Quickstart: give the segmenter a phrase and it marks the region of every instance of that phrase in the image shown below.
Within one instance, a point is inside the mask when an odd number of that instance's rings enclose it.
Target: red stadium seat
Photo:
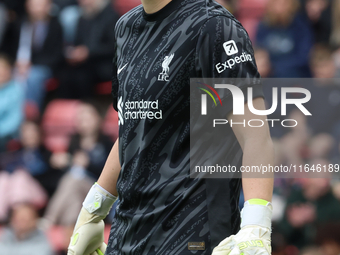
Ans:
[[[65,245],[66,244],[67,245],[68,244],[68,240],[65,240],[65,231],[63,226],[59,226],[55,225],[56,226],[52,226],[47,232],[47,236],[51,244],[54,251],[60,251],[66,248]],[[105,225],[104,234],[104,239],[105,243],[109,243],[108,242],[110,231],[110,225]],[[1,228],[0,230],[0,235],[1,233]]]
[[[105,225],[104,234],[104,240],[107,245],[109,238],[109,237],[111,226],[109,225]]]
[[[46,91],[48,91],[48,92],[56,90],[59,86],[59,81],[55,78],[51,78],[47,80],[45,84]]]
[[[240,0],[238,4],[238,18],[239,20],[247,31],[251,40],[254,42],[254,41],[256,34],[257,27],[259,22],[263,17],[268,0]]]
[[[250,18],[243,18],[245,19],[240,19],[240,21],[243,26],[246,30],[253,44],[255,44],[256,35],[257,29],[259,22],[259,20]]]
[[[44,144],[46,148],[53,152],[63,152],[67,151],[69,143],[69,136],[65,135],[46,135],[44,140]]]
[[[59,251],[63,250],[66,242],[64,236],[64,231],[62,226],[52,226],[46,233],[49,240],[52,246],[53,250],[58,251]]]
[[[127,12],[137,6],[141,4],[141,1],[139,0],[115,0],[114,3],[114,7],[117,12],[121,15],[125,14]]]
[[[118,114],[114,109],[112,106],[110,106],[106,114],[103,124],[103,133],[111,137],[113,141],[118,137],[118,128],[119,130],[118,121]]]
[[[33,121],[37,121],[38,120],[40,116],[40,112],[39,108],[36,103],[30,101],[26,101],[25,104],[24,110],[25,114],[25,119]]]
[[[106,82],[98,83],[95,88],[95,90],[96,94],[103,95],[110,95],[111,93],[112,83],[113,82],[110,81]]]
[[[75,117],[77,113],[77,108],[80,102],[76,100],[53,100],[47,107],[43,116],[42,121],[42,128],[45,136],[44,143],[47,148],[55,152],[58,152],[67,150],[69,140],[69,136],[75,132]]]
[[[238,4],[239,14],[239,18],[243,18],[247,16],[247,17],[252,18],[256,18],[260,19],[263,16],[268,0],[240,0]]]

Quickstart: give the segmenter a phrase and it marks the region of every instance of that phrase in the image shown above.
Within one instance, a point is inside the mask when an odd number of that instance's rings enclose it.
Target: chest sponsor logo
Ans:
[[[163,61],[162,64],[162,71],[158,76],[158,81],[169,81],[169,73],[170,69],[169,67],[172,60],[174,56],[174,54],[173,52],[170,56],[166,56]]]
[[[118,101],[118,107],[119,125],[124,125],[125,120],[139,120],[148,119],[152,120],[153,119],[158,119],[156,120],[162,119],[162,110],[159,110],[159,101],[157,100],[152,101],[152,100],[129,101],[123,102],[122,97],[120,97]]]

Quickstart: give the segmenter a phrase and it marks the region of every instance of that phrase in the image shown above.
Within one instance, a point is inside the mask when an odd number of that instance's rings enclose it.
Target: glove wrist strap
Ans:
[[[249,225],[255,225],[271,229],[272,207],[271,203],[267,201],[260,199],[251,199],[247,201],[246,201],[244,205],[244,207],[241,212],[241,228],[242,228]]]
[[[95,183],[91,188],[86,197],[83,203],[83,207],[91,214],[94,214],[98,216],[105,217],[109,212],[113,204],[116,200],[117,198],[107,191],[97,183]]]

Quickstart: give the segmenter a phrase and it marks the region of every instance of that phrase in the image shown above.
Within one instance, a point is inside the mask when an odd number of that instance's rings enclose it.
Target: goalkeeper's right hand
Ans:
[[[67,255],[104,255],[106,249],[106,245],[104,242],[104,223],[103,219],[107,216],[113,204],[117,198],[108,192],[103,188],[99,184],[95,183],[90,190],[88,194],[83,203],[83,206],[79,215],[68,249]]]

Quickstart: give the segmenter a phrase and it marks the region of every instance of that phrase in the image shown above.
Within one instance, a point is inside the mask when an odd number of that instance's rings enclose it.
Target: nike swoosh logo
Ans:
[[[121,72],[128,64],[125,64],[124,66],[118,69],[117,74],[120,74]]]

